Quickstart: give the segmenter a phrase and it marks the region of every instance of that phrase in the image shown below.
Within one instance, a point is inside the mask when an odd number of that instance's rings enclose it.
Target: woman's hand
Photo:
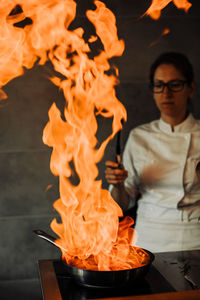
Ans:
[[[121,164],[119,167],[119,164],[115,162],[111,161],[106,161],[105,163],[106,167],[105,172],[105,177],[108,183],[111,184],[116,185],[122,183],[124,183],[125,179],[127,178],[128,174],[127,170],[125,170]]]

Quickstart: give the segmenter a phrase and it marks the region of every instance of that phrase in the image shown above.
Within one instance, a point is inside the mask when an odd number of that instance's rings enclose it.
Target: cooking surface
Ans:
[[[128,296],[146,294],[152,294],[161,292],[165,292],[174,291],[174,289],[170,285],[153,266],[145,277],[145,279],[135,281],[134,284],[129,285],[122,288],[88,288],[78,285],[72,280],[70,276],[63,275],[63,271],[62,264],[58,261],[53,262],[61,294],[63,300],[67,300],[71,299],[76,300],[103,298],[124,296]],[[157,284],[159,280],[159,285]]]
[[[186,281],[184,277],[184,274],[188,273],[189,276],[194,282],[200,290],[200,250],[194,250],[192,251],[173,252],[161,253],[157,253],[155,262],[154,260],[154,265],[156,268],[174,288],[178,291],[188,290],[192,288],[191,284]]]
[[[125,288],[110,289],[100,288],[86,288],[78,285],[65,273],[63,273],[62,263],[58,260],[47,260],[39,261],[42,291],[43,291],[43,300],[74,300],[99,299],[109,298],[109,300],[119,297],[125,300],[132,296],[131,299],[137,299],[139,295],[145,295],[145,299],[161,299],[166,296],[167,297],[162,299],[200,299],[200,288],[199,290],[200,282],[200,250],[194,251],[171,252],[161,253],[156,253],[154,262],[145,278]],[[194,290],[192,286],[184,277],[184,265],[189,266],[189,274],[192,279],[197,285],[198,289]],[[159,298],[155,298],[155,294],[159,294]]]

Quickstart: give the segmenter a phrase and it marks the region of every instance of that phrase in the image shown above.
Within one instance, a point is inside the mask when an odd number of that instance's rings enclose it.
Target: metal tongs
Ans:
[[[181,269],[182,269],[183,275],[185,279],[186,280],[188,281],[192,288],[193,289],[199,289],[199,286],[195,283],[190,274],[191,270],[191,267],[189,263],[187,262],[186,262]]]

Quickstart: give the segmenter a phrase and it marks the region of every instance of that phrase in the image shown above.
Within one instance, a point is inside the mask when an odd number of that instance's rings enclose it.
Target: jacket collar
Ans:
[[[162,120],[162,118],[160,118],[159,122],[159,126],[160,130],[161,130],[167,133],[181,132],[184,133],[191,132],[195,124],[195,120],[191,113],[190,113],[186,119],[181,123],[175,126],[174,125],[174,130],[172,131],[171,125]]]

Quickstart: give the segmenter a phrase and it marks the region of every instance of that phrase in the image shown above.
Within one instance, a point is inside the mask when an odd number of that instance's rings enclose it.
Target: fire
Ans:
[[[162,32],[160,36],[159,35],[159,39],[158,37],[155,41],[151,42],[149,46],[151,47],[154,46],[159,43],[162,37],[168,35],[170,33],[170,29],[169,28],[165,28]]]
[[[115,270],[133,268],[145,264],[148,259],[148,254],[141,249],[133,246],[136,236],[132,227],[133,221],[129,216],[119,223],[119,217],[123,215],[121,209],[112,198],[109,192],[102,188],[101,180],[97,180],[98,172],[97,164],[102,159],[106,147],[109,142],[122,127],[122,120],[126,120],[127,116],[125,108],[118,100],[115,93],[115,86],[118,82],[117,78],[118,72],[117,68],[110,66],[109,59],[115,56],[122,56],[124,49],[124,42],[118,39],[115,15],[100,1],[93,1],[97,9],[87,11],[86,16],[96,29],[96,36],[91,36],[86,42],[83,37],[85,31],[81,27],[74,30],[68,30],[76,15],[76,3],[72,0],[2,0],[0,4],[0,88],[12,79],[22,74],[26,68],[31,68],[36,63],[43,65],[49,59],[59,76],[50,79],[63,91],[66,101],[63,117],[54,103],[49,111],[49,120],[43,132],[43,142],[53,148],[50,165],[51,171],[59,177],[60,191],[60,198],[55,202],[54,206],[61,216],[62,224],[54,219],[50,226],[59,237],[57,243],[62,251],[64,260],[73,265],[89,269],[102,270]],[[112,132],[99,147],[96,136],[97,128],[97,115],[108,118],[112,118]],[[155,1],[145,13],[156,19],[160,16],[160,12],[170,1]],[[99,39],[104,47],[94,58],[89,45]],[[173,0],[176,6],[187,11],[191,5],[187,0]],[[74,171],[80,180],[75,186],[70,180]],[[0,99],[6,98],[5,93],[0,89]],[[27,25],[19,27],[18,23],[28,21]]]
[[[95,26],[97,37],[93,36],[89,42],[94,42],[98,36],[102,42],[104,50],[92,59],[87,55],[90,51],[89,44],[83,40],[83,32],[81,28],[67,33],[68,37],[64,43],[51,51],[49,55],[55,69],[67,78],[61,81],[57,76],[51,80],[62,89],[66,99],[66,104],[63,120],[61,114],[54,103],[49,112],[49,122],[44,130],[43,142],[53,148],[51,160],[51,171],[60,178],[60,198],[55,202],[54,206],[61,216],[62,223],[57,223],[56,219],[52,220],[51,227],[60,238],[57,243],[62,251],[64,260],[68,263],[79,267],[96,270],[106,270],[125,269],[139,266],[146,262],[146,256],[144,251],[131,247],[134,231],[131,227],[133,220],[129,217],[119,224],[119,218],[122,214],[122,210],[112,198],[109,192],[101,188],[101,181],[96,179],[98,172],[96,164],[102,159],[106,145],[122,127],[121,121],[126,119],[126,110],[116,97],[114,87],[117,83],[116,75],[107,73],[110,69],[109,58],[122,55],[125,43],[117,38],[116,20],[111,11],[101,1],[95,1],[96,10],[87,12],[87,17]],[[113,118],[112,132],[102,144],[97,148],[97,141],[96,137],[97,127],[96,115]],[[69,179],[72,175],[71,165],[72,162],[80,182],[74,186]]]
[[[185,0],[152,0],[152,3],[148,10],[144,13],[151,16],[152,18],[156,20],[160,18],[161,12],[161,10],[165,8],[170,2],[173,2],[175,6],[179,9],[184,9],[186,13],[192,5],[189,1]]]
[[[66,28],[72,21],[75,17],[76,11],[76,3],[72,0],[65,0],[61,1],[57,0],[8,0],[0,1],[0,49],[0,88],[14,78],[23,74],[25,68],[30,69],[39,58],[39,64],[44,64],[48,59],[47,54],[49,50],[58,45],[66,39]],[[17,23],[26,19],[27,18],[32,19],[32,23],[24,27],[24,29],[17,26]],[[0,97],[5,98],[6,97],[5,93],[1,90]]]

